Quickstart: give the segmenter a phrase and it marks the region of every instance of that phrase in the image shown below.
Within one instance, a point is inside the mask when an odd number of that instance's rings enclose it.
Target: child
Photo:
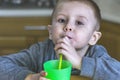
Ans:
[[[68,60],[72,65],[73,69],[71,74],[75,74],[79,76],[84,76],[92,78],[94,80],[116,80],[120,79],[120,63],[114,59],[110,57],[104,47],[96,44],[99,39],[101,36],[101,32],[99,31],[100,25],[100,21],[101,17],[99,9],[95,3],[91,0],[59,0],[57,5],[53,12],[52,17],[52,21],[51,25],[48,26],[49,35],[49,39],[43,42],[40,42],[31,46],[29,49],[26,49],[16,54],[5,56],[0,57],[0,80],[49,80],[43,77],[47,74],[43,71],[43,63],[46,61],[59,58],[59,54],[61,53],[64,55],[64,59]]]

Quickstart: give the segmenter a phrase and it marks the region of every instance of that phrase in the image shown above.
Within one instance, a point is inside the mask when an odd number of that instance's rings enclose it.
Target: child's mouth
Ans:
[[[64,35],[63,38],[65,38],[65,37],[69,39],[72,39],[72,36],[68,35]]]
[[[68,39],[72,39],[72,37],[68,35],[64,36],[68,38]]]
[[[67,35],[68,39],[72,39],[72,37],[68,36]]]

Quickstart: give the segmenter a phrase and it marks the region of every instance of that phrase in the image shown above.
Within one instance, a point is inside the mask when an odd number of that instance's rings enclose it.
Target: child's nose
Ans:
[[[73,30],[72,27],[68,26],[66,26],[65,28],[64,26],[64,31],[67,32],[68,31],[72,31]]]

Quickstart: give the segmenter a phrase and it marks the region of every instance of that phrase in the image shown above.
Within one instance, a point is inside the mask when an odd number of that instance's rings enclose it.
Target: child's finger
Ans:
[[[47,76],[47,72],[43,71],[41,71],[40,74],[40,76],[44,77]]]

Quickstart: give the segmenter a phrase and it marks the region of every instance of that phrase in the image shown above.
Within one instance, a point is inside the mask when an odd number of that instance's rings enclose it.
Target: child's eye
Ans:
[[[65,23],[65,20],[63,19],[58,19],[58,22],[61,23]]]
[[[76,21],[76,24],[79,25],[84,25],[83,22],[80,21]]]

